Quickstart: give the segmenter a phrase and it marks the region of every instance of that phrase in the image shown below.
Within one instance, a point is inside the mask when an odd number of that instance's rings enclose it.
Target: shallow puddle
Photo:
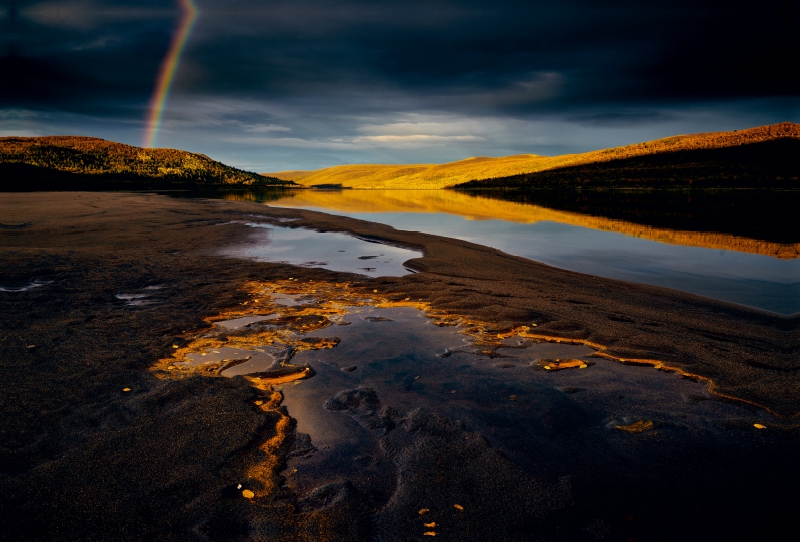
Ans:
[[[218,325],[227,329],[236,329],[248,326],[251,324],[275,319],[279,317],[278,313],[269,315],[261,316],[248,316],[226,320],[218,321],[214,322],[215,325]]]
[[[41,287],[46,285],[50,283],[50,281],[44,281],[34,280],[26,285],[22,286],[0,286],[0,292],[5,292],[12,293],[29,291],[35,288]]]
[[[370,276],[401,276],[413,272],[403,266],[404,261],[423,256],[420,252],[379,243],[339,233],[314,231],[306,229],[281,227],[265,224],[247,223],[252,227],[264,230],[256,246],[249,246],[241,251],[241,255],[257,260],[287,263],[305,267],[320,267],[336,271],[350,272]]]
[[[280,387],[289,414],[297,420],[297,431],[309,434],[316,452],[289,461],[289,485],[304,493],[327,481],[346,478],[380,501],[382,488],[390,486],[394,471],[381,462],[379,435],[343,412],[325,409],[326,402],[344,390],[367,388],[375,391],[380,404],[405,413],[420,407],[463,423],[466,429],[483,435],[491,445],[527,469],[538,472],[548,471],[544,456],[559,457],[557,470],[581,468],[592,461],[591,455],[603,448],[624,447],[625,426],[643,427],[642,432],[665,426],[712,430],[715,419],[743,415],[741,408],[712,401],[705,385],[647,367],[633,367],[596,356],[596,350],[584,345],[544,342],[514,336],[505,340],[502,347],[484,349],[458,327],[433,325],[421,310],[408,307],[389,308],[355,307],[343,320],[348,326],[316,330],[308,336],[328,337],[335,335],[340,341],[334,349],[299,351],[291,363],[313,367],[315,378]],[[560,363],[563,370],[550,370]]]
[[[165,285],[153,285],[143,288],[143,292],[133,293],[117,293],[114,297],[119,300],[124,301],[126,306],[142,306],[151,304],[156,301],[153,297],[156,292],[165,288]]]
[[[273,293],[271,296],[274,303],[281,306],[291,306],[291,307],[309,304],[313,303],[316,299],[310,296]]]

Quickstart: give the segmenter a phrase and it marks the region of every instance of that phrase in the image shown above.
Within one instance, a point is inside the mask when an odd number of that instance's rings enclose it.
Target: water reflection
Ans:
[[[234,248],[233,252],[255,260],[282,262],[305,267],[320,267],[336,271],[350,272],[370,276],[401,276],[412,272],[401,265],[407,260],[422,256],[419,252],[366,240],[339,233],[321,232],[299,228],[284,228],[266,224],[250,223],[249,225],[263,231],[265,235],[259,236],[260,242],[256,245],[238,249]]]
[[[800,191],[664,191],[642,192],[618,191],[501,191],[461,192],[447,190],[311,190],[305,189],[242,194],[221,194],[217,197],[263,201],[275,206],[312,209],[387,224],[403,230],[412,230],[470,241],[554,266],[608,278],[667,287],[788,315],[800,312],[800,230],[793,225],[794,210],[800,205]]]
[[[355,213],[441,213],[458,216],[471,220],[498,220],[526,224],[548,221],[617,233],[664,243],[735,251],[766,255],[784,259],[797,258],[800,253],[800,230],[792,225],[794,211],[800,203],[800,192],[752,191],[728,192],[681,192],[555,191],[539,192],[505,191],[460,192],[448,190],[346,190],[339,191],[300,190],[288,192],[281,198],[274,198],[269,201],[278,206],[313,208],[351,215]]]

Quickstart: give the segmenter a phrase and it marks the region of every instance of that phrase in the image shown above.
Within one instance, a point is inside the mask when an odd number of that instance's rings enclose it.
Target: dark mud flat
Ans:
[[[784,318],[667,290],[622,283],[555,269],[476,245],[313,212],[267,208],[258,204],[186,201],[141,194],[51,194],[0,195],[0,330],[0,403],[0,537],[12,540],[421,540],[429,530],[448,540],[586,540],[765,539],[793,526],[791,490],[798,484],[798,318]],[[542,334],[598,343],[616,357],[656,359],[695,377],[682,380],[675,374],[598,359],[587,370],[532,371],[524,349],[498,348],[507,359],[439,349],[439,338],[424,343],[411,326],[405,339],[419,347],[397,363],[420,369],[420,375],[391,375],[392,344],[349,372],[347,326],[331,326],[311,334],[341,337],[337,348],[305,354],[317,375],[284,391],[286,398],[255,388],[242,377],[158,379],[149,368],[185,343],[186,332],[210,327],[204,320],[249,300],[244,283],[288,279],[348,284],[368,297],[375,289],[388,298],[423,300],[439,311],[487,323],[487,335],[535,323]],[[255,220],[270,223],[297,217],[291,225],[352,234],[422,251],[425,255],[406,264],[419,272],[410,276],[372,279],[328,271],[221,257],[221,248],[251,242],[252,230],[238,221]],[[327,437],[307,428],[313,415],[332,420]],[[406,317],[376,315],[370,326],[400,326]],[[256,498],[244,498],[239,484],[255,488]]]

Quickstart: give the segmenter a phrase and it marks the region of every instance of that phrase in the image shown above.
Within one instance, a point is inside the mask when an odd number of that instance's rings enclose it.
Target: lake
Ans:
[[[469,192],[442,190],[305,190],[201,193],[197,196],[263,202],[272,206],[302,208],[387,224],[396,228],[466,240],[557,267],[608,278],[665,287],[787,315],[800,312],[800,230],[794,222],[794,211],[800,203],[800,191],[676,191],[627,192],[623,191]]]

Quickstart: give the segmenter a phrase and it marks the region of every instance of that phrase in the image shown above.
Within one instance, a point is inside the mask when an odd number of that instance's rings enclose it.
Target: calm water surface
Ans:
[[[246,249],[244,255],[258,260],[283,262],[304,267],[322,267],[336,271],[351,272],[371,276],[401,276],[412,272],[401,265],[404,261],[422,256],[421,252],[378,243],[339,233],[321,232],[298,228],[289,228],[257,223],[247,224],[262,231],[263,243]]]
[[[800,228],[795,227],[792,210],[800,203],[800,193],[750,192],[726,193],[703,192],[679,193],[558,193],[519,193],[479,194],[440,190],[299,190],[265,194],[228,193],[218,197],[263,201],[271,206],[304,208],[392,225],[399,229],[417,231],[465,240],[565,269],[615,279],[666,287],[788,315],[800,312]]]

